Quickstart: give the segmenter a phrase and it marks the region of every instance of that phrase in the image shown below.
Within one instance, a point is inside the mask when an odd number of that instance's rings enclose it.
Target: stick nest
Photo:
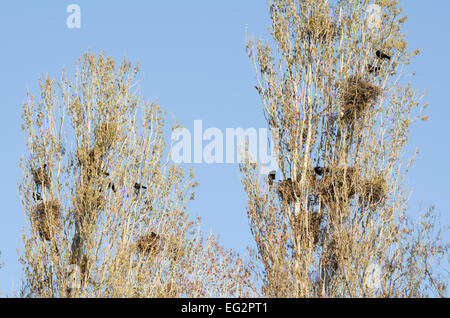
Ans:
[[[162,248],[162,241],[161,236],[153,232],[151,232],[151,233],[147,235],[143,235],[139,237],[136,243],[136,250],[137,250],[139,254],[148,256],[150,255],[154,256],[160,252]]]
[[[375,103],[380,96],[382,92],[381,88],[368,82],[360,76],[352,75],[346,79],[342,86],[341,95],[341,108],[342,106],[341,118],[346,122],[356,121],[361,117],[371,104]]]
[[[363,206],[368,207],[372,207],[377,205],[381,203],[386,199],[388,188],[386,181],[383,177],[379,176],[367,181],[362,182],[360,192],[360,202]]]
[[[345,169],[340,168],[332,170],[331,174],[323,176],[319,183],[317,191],[320,197],[326,202],[334,202],[338,200],[341,201],[341,200],[345,201],[350,199],[356,194],[357,188],[357,170],[353,167],[349,167]]]
[[[60,202],[56,200],[46,201],[41,203],[36,206],[32,213],[31,218],[32,223],[33,227],[37,230],[41,238],[46,241],[50,241],[55,233],[60,230],[61,226],[60,221]]]
[[[290,179],[286,179],[288,180],[283,180],[278,183],[276,188],[277,192],[278,195],[281,201],[290,204],[294,201],[295,197],[295,195],[299,196],[300,194],[300,186],[298,182],[294,182]]]
[[[301,178],[301,174],[297,174],[297,180],[299,181],[294,182],[291,178],[278,182],[276,187],[276,191],[279,197],[280,201],[289,205],[294,202],[296,197],[301,199],[301,192],[302,194],[300,182]],[[313,190],[313,192],[316,187],[316,179],[314,173],[308,173],[306,177],[305,183],[305,188],[309,188]]]

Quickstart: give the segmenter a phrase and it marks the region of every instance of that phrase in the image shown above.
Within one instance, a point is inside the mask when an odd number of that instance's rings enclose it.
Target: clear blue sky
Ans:
[[[5,265],[0,271],[0,291],[7,295],[20,287],[21,268],[17,260],[17,249],[22,248],[21,237],[25,219],[18,196],[18,185],[22,175],[17,163],[25,151],[20,116],[27,89],[38,95],[37,78],[42,73],[58,78],[64,66],[71,72],[78,57],[89,49],[96,53],[103,50],[118,61],[125,55],[132,61],[141,63],[141,91],[144,98],[155,99],[184,126],[192,131],[194,119],[202,119],[204,127],[231,128],[266,127],[259,97],[254,87],[255,76],[245,52],[245,25],[249,27],[248,35],[267,39],[268,11],[264,0],[238,0],[216,1],[207,0],[147,1],[142,0],[124,1],[88,0],[56,1],[52,0],[30,1],[17,0],[0,2],[0,85],[2,113],[0,117],[1,180],[0,251]],[[410,203],[412,213],[419,211],[419,203],[424,208],[432,204],[442,213],[444,224],[450,224],[450,174],[448,166],[450,155],[450,143],[447,138],[450,114],[450,66],[448,59],[450,48],[450,38],[447,33],[450,29],[450,2],[445,0],[422,1],[416,0],[402,2],[409,19],[405,25],[410,49],[421,48],[422,54],[415,60],[412,68],[418,72],[413,86],[429,91],[426,99],[430,104],[428,122],[420,122],[413,127],[408,153],[417,147],[420,154],[409,175],[407,186],[415,188]],[[202,217],[205,230],[219,235],[224,245],[243,253],[248,245],[252,245],[245,208],[246,200],[237,166],[224,164],[198,164],[194,166],[197,179],[200,183],[194,203],[189,206],[192,213]],[[66,25],[66,6],[74,2],[81,7],[81,29],[68,29]]]

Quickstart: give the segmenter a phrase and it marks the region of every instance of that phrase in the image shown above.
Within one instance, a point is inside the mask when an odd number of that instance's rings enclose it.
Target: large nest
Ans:
[[[361,117],[371,104],[373,104],[378,99],[382,92],[382,90],[377,86],[368,82],[360,76],[354,75],[348,77],[341,88],[341,119],[347,122],[355,121]]]
[[[47,165],[45,164],[44,166],[37,169],[33,169],[31,170],[33,179],[33,182],[37,185],[42,187],[43,188],[49,188],[50,186],[50,179],[49,175],[46,170],[47,170]]]
[[[301,198],[301,192],[302,194],[300,182],[301,178],[301,174],[297,174],[297,180],[295,183],[290,177],[289,179],[280,181],[277,185],[276,188],[277,193],[281,202],[288,204],[288,205],[294,202],[295,198]],[[314,193],[316,186],[316,178],[313,172],[308,172],[306,178],[305,183],[306,181],[305,188],[310,188]]]
[[[317,191],[322,200],[326,202],[345,201],[350,199],[356,194],[357,188],[357,170],[353,167],[349,167],[347,168],[342,168],[330,169],[330,174],[323,176],[318,185]]]
[[[136,250],[137,250],[139,254],[148,256],[149,255],[155,256],[156,255],[162,250],[163,246],[163,242],[161,236],[153,232],[150,233],[150,234],[139,237],[136,243]]]
[[[303,29],[303,36],[307,39],[312,40],[316,40],[322,42],[331,42],[337,37],[338,33],[338,28],[336,24],[332,22],[330,18],[323,14],[315,14],[307,20]]]
[[[374,178],[363,182],[362,182],[360,186],[360,202],[363,206],[368,207],[372,207],[381,203],[385,200],[388,189],[385,179],[381,175]]]
[[[61,225],[60,222],[60,202],[56,200],[42,202],[37,205],[33,211],[31,217],[31,221],[33,226],[38,232],[42,240],[50,241],[55,233],[60,230]]]
[[[280,181],[277,185],[276,189],[279,197],[281,201],[285,203],[290,204],[294,201],[296,195],[299,196],[300,194],[300,189],[299,184],[298,182],[294,182],[289,178],[290,179]]]
[[[94,147],[95,151],[99,153],[101,157],[111,149],[118,139],[118,127],[117,123],[113,122],[103,122],[96,128],[95,133],[95,140]]]

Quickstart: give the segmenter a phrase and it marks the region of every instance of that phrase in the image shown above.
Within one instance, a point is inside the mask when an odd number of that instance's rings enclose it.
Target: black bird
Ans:
[[[47,164],[44,164],[43,166],[37,169],[36,170],[32,168],[31,170],[34,182],[35,183],[37,188],[38,187],[49,188],[50,184],[50,180],[49,176],[47,172]]]
[[[142,185],[138,183],[135,183],[134,186],[135,189],[138,190],[143,189],[147,189],[147,187]]]
[[[391,58],[392,57],[386,54],[387,53],[382,52],[379,50],[376,51],[376,56],[380,59],[385,59],[390,60]]]
[[[276,171],[274,170],[272,171],[270,171],[268,175],[269,179],[269,185],[273,185],[273,183],[276,177]]]
[[[329,168],[317,167],[316,168],[315,166],[314,171],[317,175],[322,176],[326,173],[329,173]]]
[[[147,189],[147,187],[142,185],[141,184],[136,182],[134,185],[134,187],[136,195],[140,194],[139,193],[140,189],[145,189],[143,190]]]
[[[42,201],[42,196],[38,193],[33,192],[32,195],[33,199],[37,201]]]
[[[111,182],[108,184],[108,188],[110,188],[115,194],[116,191],[115,184]]]
[[[367,69],[370,74],[374,73],[378,73],[381,69],[381,67],[379,66],[375,66],[371,64],[368,64],[367,67]]]

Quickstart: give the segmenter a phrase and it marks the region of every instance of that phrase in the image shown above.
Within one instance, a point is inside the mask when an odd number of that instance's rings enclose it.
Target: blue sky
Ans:
[[[245,51],[245,33],[247,24],[249,37],[268,39],[267,28],[269,17],[265,0],[256,0],[128,1],[83,0],[61,1],[48,0],[34,1],[17,0],[0,2],[0,80],[2,113],[0,117],[1,176],[0,195],[2,200],[0,220],[0,244],[1,258],[6,265],[0,270],[0,292],[9,295],[20,286],[21,268],[17,260],[17,249],[22,247],[21,237],[25,219],[18,196],[18,184],[22,178],[18,165],[19,159],[25,152],[20,116],[27,89],[38,95],[37,79],[42,73],[58,78],[63,67],[72,72],[76,60],[90,48],[95,54],[101,50],[119,61],[126,55],[129,60],[141,63],[140,88],[144,98],[155,100],[184,126],[192,131],[194,120],[201,119],[204,127],[231,128],[266,127],[259,97],[255,89],[255,76]],[[419,147],[420,153],[407,179],[407,187],[414,187],[410,203],[412,214],[433,204],[442,215],[444,224],[450,224],[450,195],[448,162],[450,157],[450,144],[447,138],[450,113],[449,63],[450,39],[447,34],[450,29],[450,1],[440,0],[425,3],[418,0],[402,0],[402,4],[410,19],[404,24],[410,50],[421,48],[421,55],[413,61],[412,69],[418,72],[412,86],[427,91],[429,121],[417,123],[413,127],[407,154]],[[246,216],[246,199],[237,165],[225,164],[194,164],[196,178],[200,182],[195,201],[189,206],[192,214],[201,216],[205,230],[220,235],[223,245],[243,253],[252,242]],[[71,2],[81,6],[81,29],[68,29],[66,8]]]

